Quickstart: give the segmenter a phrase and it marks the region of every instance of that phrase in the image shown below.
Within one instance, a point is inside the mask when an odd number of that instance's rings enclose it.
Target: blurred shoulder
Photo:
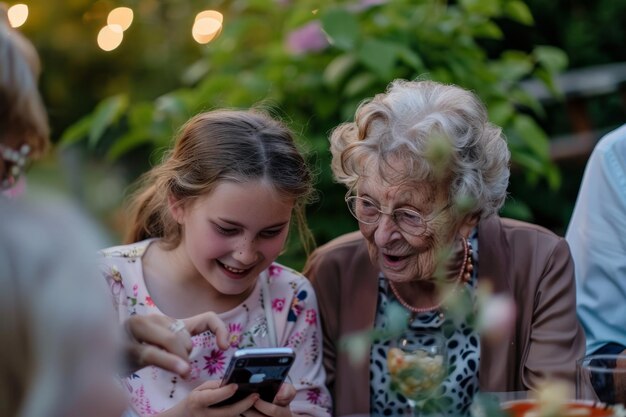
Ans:
[[[105,259],[113,262],[116,260],[136,260],[141,258],[150,244],[155,240],[153,239],[146,240],[130,244],[114,246],[103,249],[98,252],[101,257]]]

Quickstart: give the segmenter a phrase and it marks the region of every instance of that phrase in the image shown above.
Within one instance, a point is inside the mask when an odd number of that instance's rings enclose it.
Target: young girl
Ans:
[[[254,416],[329,415],[330,404],[321,357],[321,336],[316,299],[308,280],[293,271],[273,262],[283,250],[292,217],[301,231],[306,231],[303,208],[312,191],[311,174],[288,129],[280,123],[257,111],[222,111],[204,113],[192,118],[182,129],[173,149],[160,164],[147,173],[132,203],[132,225],[126,241],[135,243],[104,250],[105,274],[115,299],[121,321],[135,314],[162,314],[180,319],[212,310],[228,325],[230,346],[224,351],[217,346],[214,335],[208,332],[194,337],[190,357],[193,372],[186,380],[154,367],[146,368],[128,378],[133,408],[141,415],[186,416]],[[288,384],[284,385],[273,404],[262,401],[254,394],[232,405],[216,408],[208,407],[231,396],[237,390],[234,385],[218,388],[233,353],[239,348],[289,346],[296,350],[296,359],[289,375]]]

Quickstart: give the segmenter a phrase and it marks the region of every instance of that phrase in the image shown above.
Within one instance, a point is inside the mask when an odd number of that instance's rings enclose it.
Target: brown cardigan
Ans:
[[[491,282],[495,292],[509,294],[515,299],[517,307],[516,327],[507,340],[501,340],[496,344],[481,341],[480,386],[481,391],[519,391],[535,388],[542,377],[557,377],[574,381],[575,361],[583,356],[585,351],[584,334],[576,316],[575,301],[574,267],[567,242],[550,231],[535,225],[493,216],[480,222],[478,228],[478,283]],[[359,231],[340,237],[317,249],[308,260],[304,273],[312,281],[317,294],[324,334],[324,360],[329,388],[334,399],[335,415],[369,414],[370,401],[368,360],[358,366],[352,366],[346,352],[338,350],[338,339],[353,332],[373,328],[377,299],[377,279],[379,272],[370,262],[365,241]]]

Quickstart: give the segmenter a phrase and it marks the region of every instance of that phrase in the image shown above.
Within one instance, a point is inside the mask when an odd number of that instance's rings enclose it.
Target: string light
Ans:
[[[132,9],[125,7],[117,7],[111,11],[108,15],[107,20],[107,25],[112,25],[116,24],[120,26],[123,31],[127,30],[130,26],[133,20],[134,15]]]
[[[10,25],[15,28],[22,26],[26,21],[28,17],[29,11],[27,4],[15,4],[8,9],[7,13]]]
[[[194,24],[192,30],[192,35],[195,41],[201,44],[206,44],[218,36],[221,32],[223,25],[223,15],[217,11],[211,10],[207,10],[201,12],[196,15]]]
[[[98,34],[97,39],[98,46],[105,51],[111,51],[117,48],[123,40],[123,32],[129,28],[132,23],[134,16],[132,9],[125,7],[117,7],[109,12],[107,19],[107,26],[103,27]]]
[[[105,51],[111,51],[117,48],[121,43],[123,39],[123,30],[121,26],[116,24],[108,25],[102,28],[98,34],[97,39],[98,46]]]

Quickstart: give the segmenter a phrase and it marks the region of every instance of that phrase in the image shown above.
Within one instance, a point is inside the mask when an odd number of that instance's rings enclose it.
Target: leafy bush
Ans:
[[[393,78],[427,79],[456,84],[476,92],[486,104],[493,122],[503,127],[509,142],[513,162],[524,171],[527,181],[545,180],[555,190],[560,184],[559,170],[550,162],[548,138],[532,117],[543,113],[541,105],[519,87],[519,80],[536,76],[553,89],[553,76],[567,65],[566,55],[555,47],[537,45],[529,52],[505,50],[495,58],[488,57],[479,40],[502,41],[502,32],[497,22],[509,20],[532,26],[533,18],[526,4],[519,0],[461,0],[454,2],[435,0],[353,1],[305,0],[291,1],[255,0],[244,2],[233,1],[221,11],[225,15],[223,32],[204,50],[205,56],[188,67],[182,76],[184,86],[148,101],[138,101],[125,92],[106,98],[91,113],[63,132],[61,143],[65,146],[80,142],[112,163],[129,163],[124,158],[130,154],[158,159],[179,126],[193,114],[211,108],[262,106],[286,120],[300,135],[319,173],[318,184],[320,199],[310,210],[310,223],[318,242],[322,243],[355,227],[343,203],[344,190],[333,182],[329,167],[327,136],[333,127],[352,118],[356,108],[362,100],[382,91]],[[505,206],[506,212],[520,218],[528,214],[526,206],[518,201]],[[298,268],[303,256],[295,247],[288,262]]]

